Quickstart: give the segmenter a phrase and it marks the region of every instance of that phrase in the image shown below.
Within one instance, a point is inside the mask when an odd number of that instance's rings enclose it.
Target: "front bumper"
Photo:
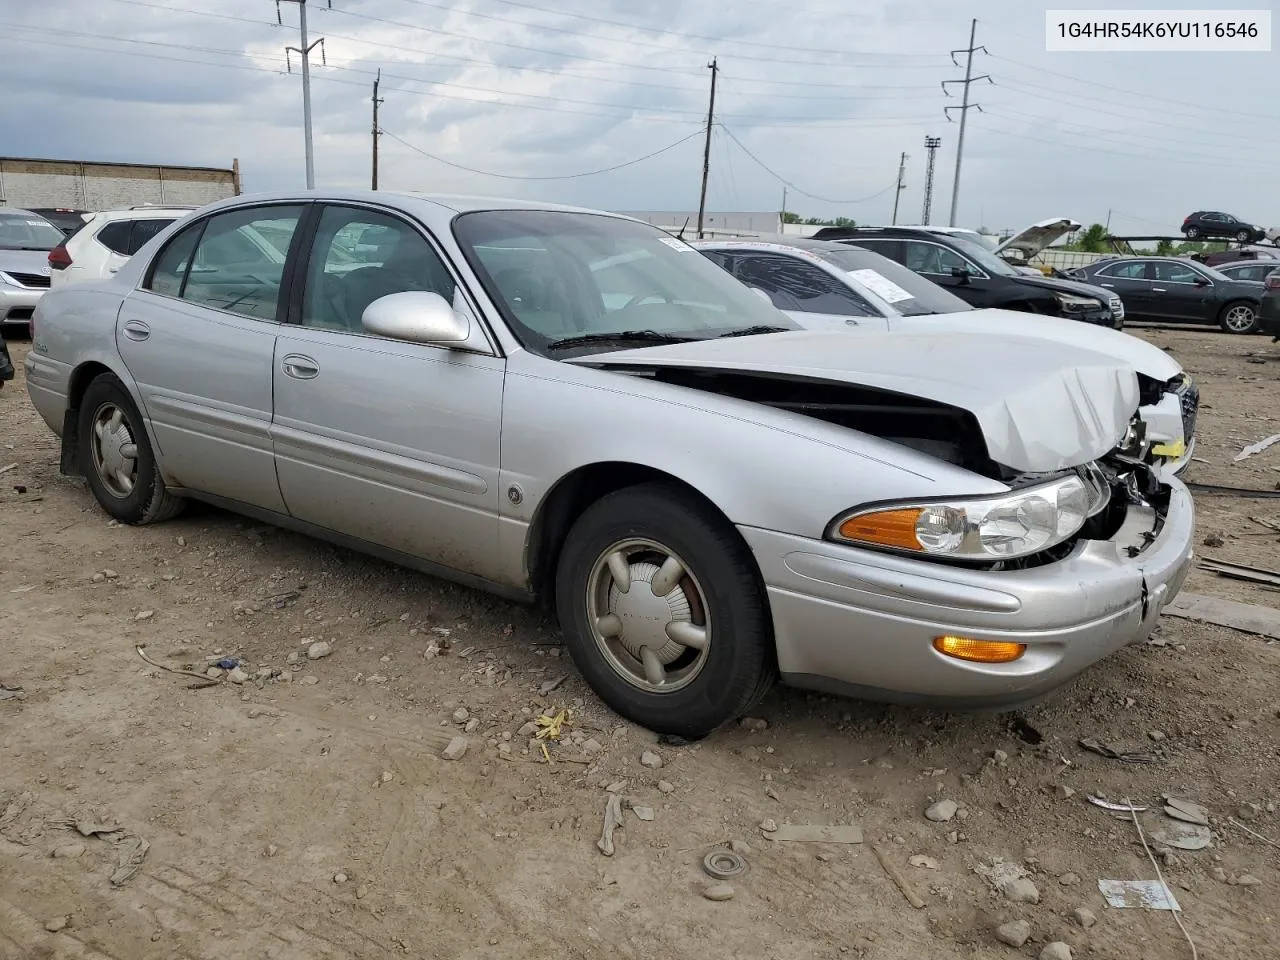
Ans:
[[[1004,708],[1027,702],[1053,690],[1120,648],[1148,637],[1163,607],[1179,592],[1192,560],[1194,509],[1190,493],[1179,480],[1165,475],[1171,495],[1164,524],[1148,544],[1146,538],[1158,524],[1153,509],[1132,507],[1122,530],[1110,541],[1082,541],[1066,559],[1033,569],[992,572],[957,568],[754,528],[739,528],[760,564],[770,602],[781,674],[792,685],[880,700],[927,703],[939,707]],[[976,664],[949,658],[933,650],[932,641],[943,634],[1028,644],[1026,655],[1009,664]]]
[[[1280,338],[1280,295],[1269,293],[1262,297],[1259,313],[1259,327],[1262,332],[1275,338]]]
[[[29,324],[33,312],[36,305],[47,290],[40,288],[29,288],[0,282],[0,325],[14,323]]]

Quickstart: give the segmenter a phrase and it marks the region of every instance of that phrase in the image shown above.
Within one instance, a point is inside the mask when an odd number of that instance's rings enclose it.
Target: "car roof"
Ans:
[[[47,221],[47,218],[42,214],[35,211],[23,208],[0,206],[0,214],[10,214],[18,216],[27,216],[36,218]]]
[[[189,206],[170,207],[156,206],[146,206],[142,207],[100,211],[90,214],[86,222],[97,223],[110,220],[143,219],[184,216],[200,208]]]
[[[313,190],[279,191],[244,194],[218,201],[201,208],[202,212],[229,207],[265,203],[324,201],[376,203],[405,207],[423,203],[457,213],[485,210],[541,210],[599,214],[630,220],[635,218],[602,210],[536,201],[509,198],[446,194],[421,191],[403,191],[318,188]]]
[[[718,238],[690,241],[691,245],[697,248],[732,247],[742,248],[784,250],[789,249],[815,253],[830,252],[845,252],[852,249],[871,252],[852,244],[829,240],[817,240],[801,237],[790,237],[782,235],[763,235],[758,237]]]

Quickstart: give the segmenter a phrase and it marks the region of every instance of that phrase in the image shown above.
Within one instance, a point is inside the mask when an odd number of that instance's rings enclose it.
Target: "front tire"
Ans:
[[[1234,334],[1251,334],[1257,331],[1258,327],[1257,306],[1247,301],[1233,301],[1224,307],[1219,316],[1219,322],[1222,329],[1226,332]]]
[[[677,486],[654,483],[626,488],[608,495],[587,508],[571,528],[561,554],[556,575],[556,608],[570,654],[592,689],[618,714],[659,733],[698,739],[749,710],[776,680],[776,656],[766,597],[755,560],[734,529],[711,508]]]
[[[169,493],[160,474],[141,415],[122,382],[112,374],[102,374],[91,382],[81,399],[78,424],[78,452],[89,486],[102,508],[120,523],[142,525],[170,519],[184,509],[186,500]]]

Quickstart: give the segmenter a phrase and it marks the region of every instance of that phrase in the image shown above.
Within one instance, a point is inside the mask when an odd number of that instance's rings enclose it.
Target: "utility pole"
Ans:
[[[926,136],[924,143],[927,153],[926,171],[922,217],[922,225],[926,226],[930,225],[936,156],[936,152],[941,143],[941,138]]]
[[[317,46],[321,47],[322,63],[324,63],[324,39],[320,38],[308,44],[307,11],[307,0],[276,0],[278,21],[281,22],[279,2],[289,2],[298,4],[300,20],[300,47],[286,46],[287,67],[291,73],[291,63],[288,56],[290,52],[296,52],[300,54],[303,92],[303,108],[306,174],[307,190],[314,189],[314,161],[311,110],[310,79],[310,53]]]
[[[711,71],[710,99],[707,120],[704,153],[704,160],[701,184],[700,199],[697,222],[697,235],[699,239],[703,239],[703,229],[706,199],[709,175],[709,165],[715,102],[716,83],[718,72],[718,62],[714,57],[708,67]]]
[[[378,154],[379,140],[381,133],[378,122],[379,105],[384,102],[378,95],[380,80],[380,68],[373,83],[372,106],[372,182],[371,187],[374,191],[378,190],[379,158]]]
[[[904,151],[900,156],[900,164],[898,174],[897,183],[894,196],[894,204],[892,218],[892,224],[896,225],[901,192],[906,188],[904,182],[906,161],[908,156]]]
[[[987,54],[986,47],[974,45],[977,19],[972,19],[969,43],[968,48],[950,51],[953,65],[960,66],[955,59],[956,54],[963,52],[967,55],[964,81],[941,81],[944,94],[951,96],[947,88],[948,84],[963,83],[963,98],[961,107],[944,107],[944,115],[951,121],[950,111],[957,110],[961,111],[949,225],[956,226],[959,186],[967,115],[968,109],[975,108],[982,112],[981,104],[969,104],[969,92],[971,83],[984,79],[993,83],[989,75],[972,77],[973,54],[979,50]]]

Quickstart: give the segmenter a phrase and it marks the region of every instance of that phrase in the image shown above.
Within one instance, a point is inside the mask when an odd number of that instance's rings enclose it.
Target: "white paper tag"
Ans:
[[[850,276],[890,304],[913,298],[913,295],[876,271],[871,269],[859,269],[850,271]]]

